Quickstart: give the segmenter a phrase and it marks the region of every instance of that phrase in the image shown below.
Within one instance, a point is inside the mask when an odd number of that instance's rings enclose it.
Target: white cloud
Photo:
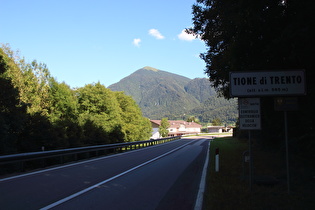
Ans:
[[[197,38],[198,37],[192,34],[188,34],[185,29],[179,34],[178,33],[178,38],[181,40],[187,41],[191,41]]]
[[[156,29],[150,29],[149,32],[149,34],[158,39],[164,39],[165,37]]]
[[[139,38],[135,38],[133,41],[133,45],[138,46],[136,47],[140,47],[140,45],[141,39]]]

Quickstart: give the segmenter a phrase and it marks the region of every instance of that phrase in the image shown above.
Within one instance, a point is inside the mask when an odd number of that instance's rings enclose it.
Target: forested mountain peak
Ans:
[[[159,119],[166,117],[173,120],[178,119],[184,119],[192,115],[196,116],[204,122],[210,122],[214,117],[219,118],[228,123],[232,123],[236,118],[237,112],[235,100],[232,104],[228,101],[222,98],[217,98],[215,91],[211,86],[211,84],[207,78],[198,78],[192,79],[176,74],[146,66],[138,70],[116,83],[109,86],[108,88],[114,91],[124,91],[124,93],[132,97],[139,105],[145,117],[152,119]]]
[[[135,72],[128,76],[122,79],[123,80],[128,79],[129,81],[132,77],[132,80],[142,81],[145,82],[154,80],[159,79],[161,79],[169,81],[173,80],[173,82],[186,83],[190,81],[191,79],[188,78],[183,76],[166,71],[154,68],[155,67],[146,66],[142,68],[135,71]],[[114,86],[119,83],[119,82],[112,85],[110,86]],[[144,81],[142,80],[145,79]]]

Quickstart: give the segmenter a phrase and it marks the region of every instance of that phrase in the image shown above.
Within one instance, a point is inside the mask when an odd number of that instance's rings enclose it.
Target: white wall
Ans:
[[[153,130],[151,138],[153,139],[157,139],[161,138],[159,132],[159,128],[153,128]]]

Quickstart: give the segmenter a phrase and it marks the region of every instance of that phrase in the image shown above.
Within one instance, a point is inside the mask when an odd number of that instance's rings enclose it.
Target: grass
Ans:
[[[291,193],[287,194],[286,177],[286,171],[284,153],[269,152],[263,151],[255,147],[253,148],[254,162],[254,175],[266,175],[275,177],[280,181],[279,184],[272,186],[265,186],[254,184],[250,193],[248,179],[243,179],[242,153],[249,148],[247,141],[242,141],[229,137],[225,138],[217,138],[211,142],[210,151],[210,162],[207,177],[207,187],[204,198],[203,209],[254,209],[315,209],[315,182],[314,178],[307,179],[308,175],[304,172],[309,171],[305,168],[314,168],[311,163],[301,166],[296,166],[294,160],[292,166],[294,173],[291,183]],[[214,154],[217,147],[220,149],[220,172],[214,172]],[[246,176],[248,173],[248,168],[246,168]]]

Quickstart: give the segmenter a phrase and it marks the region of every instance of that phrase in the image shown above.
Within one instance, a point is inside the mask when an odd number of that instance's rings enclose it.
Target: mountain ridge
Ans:
[[[212,88],[209,80],[205,78],[198,78],[192,79],[176,74],[161,70],[148,66],[147,66],[137,70],[128,76],[123,78],[118,82],[111,85],[108,88],[114,91],[124,91],[125,95],[130,95],[134,99],[141,109],[144,116],[153,119],[160,119],[167,116],[170,119],[184,119],[192,115],[202,119],[202,121],[206,122],[210,121],[211,115],[206,120],[202,115],[208,111],[204,103],[209,103],[209,99],[217,101],[219,100],[222,108],[222,103],[224,104],[228,100],[221,98],[217,98],[215,90]],[[222,116],[223,121],[235,121],[234,117]],[[238,110],[234,107],[232,107],[232,113]],[[221,107],[215,107],[211,106],[213,110]]]

